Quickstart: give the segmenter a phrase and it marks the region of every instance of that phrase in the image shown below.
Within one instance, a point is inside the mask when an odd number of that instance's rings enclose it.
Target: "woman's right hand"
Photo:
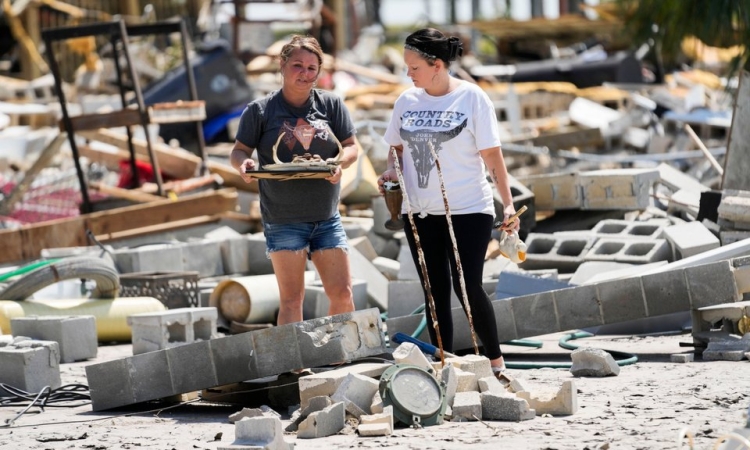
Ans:
[[[238,171],[241,177],[246,183],[250,183],[255,181],[257,179],[250,174],[252,173],[248,173],[256,170],[256,165],[254,160],[250,158],[246,158],[239,166]]]
[[[380,195],[384,195],[384,191],[383,184],[388,181],[398,182],[398,176],[395,168],[390,168],[383,172],[378,179],[378,187]]]

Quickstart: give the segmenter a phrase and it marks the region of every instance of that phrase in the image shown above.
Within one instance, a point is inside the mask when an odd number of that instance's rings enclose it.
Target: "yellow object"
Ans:
[[[134,314],[141,313],[162,311],[167,309],[164,304],[154,297],[133,297],[131,298],[124,298],[100,300],[90,299],[52,299],[28,301],[10,301],[0,300],[0,330],[5,333],[11,333],[10,320],[17,317],[36,316],[58,316],[93,315],[96,320],[97,336],[99,341],[103,342],[116,341],[131,341],[131,330],[127,323],[127,317]]]

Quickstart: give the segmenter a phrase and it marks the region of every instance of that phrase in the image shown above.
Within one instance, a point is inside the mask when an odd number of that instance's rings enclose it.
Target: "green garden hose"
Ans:
[[[34,270],[38,268],[46,266],[60,261],[60,259],[50,259],[48,260],[41,260],[27,265],[14,270],[10,272],[4,273],[0,276],[0,282],[3,282],[11,278],[16,276],[25,274]]]

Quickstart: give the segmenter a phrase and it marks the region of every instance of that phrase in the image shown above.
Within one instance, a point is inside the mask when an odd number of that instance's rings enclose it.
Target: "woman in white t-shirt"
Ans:
[[[386,142],[397,151],[406,191],[424,256],[443,348],[452,352],[453,330],[451,311],[451,284],[459,299],[463,297],[440,184],[433,153],[438,157],[475,331],[496,374],[504,371],[505,365],[499,344],[496,321],[490,300],[482,286],[484,258],[491,237],[495,213],[492,190],[486,175],[494,182],[503,202],[505,220],[515,213],[506,167],[500,148],[498,125],[493,105],[487,94],[474,84],[452,77],[449,72],[450,63],[461,55],[462,47],[459,38],[445,36],[440,31],[429,28],[414,32],[405,39],[404,60],[414,86],[403,92],[397,100],[385,137]],[[401,212],[406,222],[405,232],[416,267],[420,267],[414,235],[406,217],[407,206],[405,201]],[[378,180],[381,190],[385,181],[398,181],[393,154],[389,153],[388,167]],[[433,343],[437,343],[437,334],[429,319],[428,330]],[[431,318],[429,300],[425,291],[426,315]],[[520,221],[515,221],[513,227],[518,229]]]

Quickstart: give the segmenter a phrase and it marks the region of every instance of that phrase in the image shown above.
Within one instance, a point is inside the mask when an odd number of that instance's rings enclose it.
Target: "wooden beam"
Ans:
[[[124,109],[108,113],[88,114],[70,117],[73,126],[73,130],[77,132],[102,128],[141,125],[141,114],[138,110],[132,109]],[[66,130],[62,118],[58,123],[61,132]]]
[[[163,200],[165,198],[155,195],[135,190],[130,190],[107,185],[103,183],[90,181],[88,185],[91,189],[95,190],[103,194],[137,203],[145,203]]]
[[[175,178],[183,179],[194,178],[202,161],[201,158],[184,149],[174,148],[162,143],[154,143],[153,147],[160,167],[163,172]],[[209,159],[207,165],[209,172],[221,176],[225,186],[249,192],[258,193],[258,183],[245,183],[236,170],[228,164]],[[124,150],[128,150],[127,136],[107,129],[100,129],[95,131],[84,131],[78,134],[89,139],[109,144]],[[136,157],[148,161],[145,140],[133,139],[133,143],[136,151]],[[97,152],[97,150],[88,148],[86,152]],[[106,154],[106,158],[112,157]]]
[[[165,173],[176,178],[192,178],[197,172],[197,170],[201,163],[201,158],[183,149],[176,149],[165,144],[152,142],[152,146],[154,150],[160,169]],[[109,144],[124,150],[128,150],[128,140],[126,135],[107,129],[100,129],[93,131],[85,131],[76,133],[89,139]],[[141,139],[133,138],[133,144],[137,155],[148,157],[148,152],[145,139]]]
[[[42,249],[91,245],[86,234],[89,229],[95,236],[135,229],[207,215],[218,214],[227,211],[235,211],[238,206],[236,189],[223,189],[183,197],[176,200],[165,199],[155,202],[92,213],[71,218],[60,219],[24,226],[16,230],[0,230],[0,263],[32,260],[39,258]]]

